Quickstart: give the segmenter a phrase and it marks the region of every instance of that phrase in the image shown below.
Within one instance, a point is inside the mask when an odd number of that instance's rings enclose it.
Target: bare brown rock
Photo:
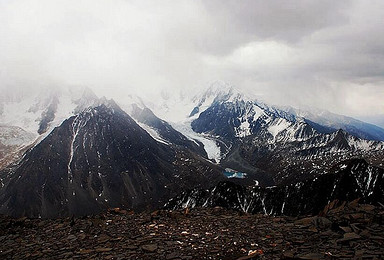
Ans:
[[[284,216],[276,217],[259,214],[251,215],[218,208],[204,208],[190,209],[186,215],[185,210],[175,211],[160,210],[153,213],[132,213],[116,209],[94,216],[75,218],[71,227],[71,218],[46,220],[36,219],[16,219],[0,216],[0,259],[7,259],[114,259],[235,259],[335,259],[339,258],[350,259],[382,259],[384,255],[384,227],[377,216],[383,214],[384,208],[367,205],[342,203],[339,202],[329,206],[325,214],[318,216],[293,218]],[[349,216],[364,211],[362,218],[350,218]]]

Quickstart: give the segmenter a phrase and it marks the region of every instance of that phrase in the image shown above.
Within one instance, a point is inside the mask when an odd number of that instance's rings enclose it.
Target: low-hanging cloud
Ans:
[[[384,26],[384,2],[379,0],[373,1],[352,0],[348,1],[222,1],[216,0],[182,1],[79,0],[75,1],[69,0],[0,0],[0,90],[13,88],[30,89],[49,86],[81,85],[93,88],[97,94],[116,97],[129,93],[151,93],[160,89],[177,90],[196,90],[217,79],[228,81],[239,88],[258,94],[261,98],[274,103],[298,106],[312,105],[339,113],[358,116],[384,113],[384,35],[381,30]]]

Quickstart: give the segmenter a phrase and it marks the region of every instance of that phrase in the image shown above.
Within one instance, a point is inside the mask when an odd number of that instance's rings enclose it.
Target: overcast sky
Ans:
[[[299,106],[310,105],[349,115],[384,114],[384,0],[336,1],[283,0],[279,1],[237,0],[232,1],[216,0],[131,1],[127,0],[62,0],[0,0],[0,90],[19,87],[26,88],[45,86],[87,86],[93,88],[98,95],[119,96],[129,92],[154,92],[160,89],[177,90],[197,90],[216,80],[224,80],[241,89],[255,93],[262,99],[275,103]]]

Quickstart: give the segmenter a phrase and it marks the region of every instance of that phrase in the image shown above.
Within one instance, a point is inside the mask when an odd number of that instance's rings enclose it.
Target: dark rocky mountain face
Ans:
[[[281,118],[285,119],[288,122],[295,122],[295,117],[285,112],[264,107],[256,102],[244,100],[240,95],[237,99],[229,101],[220,99],[214,102],[211,106],[201,113],[197,119],[193,121],[191,125],[194,131],[200,133],[208,133],[214,135],[218,135],[224,139],[232,140],[238,137],[242,137],[258,133],[261,129],[270,125]]]
[[[132,107],[131,115],[137,120],[155,130],[160,136],[163,140],[172,145],[176,145],[183,149],[188,149],[197,153],[207,158],[207,155],[205,151],[202,143],[197,141],[192,141],[179,132],[174,129],[170,124],[163,120],[157,117],[149,108],[145,107],[141,108],[135,104]]]
[[[239,210],[250,213],[262,213],[272,215],[289,215],[293,216],[309,214],[317,214],[329,203],[334,200],[347,201],[351,201],[360,198],[362,202],[369,203],[384,203],[384,169],[369,165],[365,160],[355,159],[338,164],[332,168],[332,173],[322,175],[316,178],[293,184],[265,188],[258,186],[249,188],[229,182],[222,182],[215,186],[207,190],[203,189],[194,189],[183,193],[172,199],[166,204],[166,208],[171,209],[201,207],[212,207],[219,206],[227,208]]]
[[[130,117],[112,101],[96,107],[90,108],[81,113],[66,120],[37,145],[26,152],[22,160],[16,164],[0,172],[4,185],[0,192],[0,212],[14,216],[47,217],[92,214],[110,207],[120,207],[136,209],[141,209],[158,205],[171,196],[187,188],[212,184],[223,179],[221,172],[214,166],[199,156],[188,150],[183,150],[157,142]]]
[[[191,125],[194,131],[200,133],[209,133],[213,135],[218,135],[225,139],[233,140],[236,135],[235,129],[240,126],[241,122],[240,123],[239,117],[243,111],[237,111],[234,104],[228,103],[220,103],[214,105],[210,107],[205,111],[200,114],[199,118],[193,121]]]

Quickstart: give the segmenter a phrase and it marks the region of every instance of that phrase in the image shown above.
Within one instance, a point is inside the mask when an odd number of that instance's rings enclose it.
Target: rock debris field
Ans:
[[[150,213],[135,213],[119,209],[112,209],[103,214],[77,218],[49,219],[50,220],[21,218],[17,219],[1,216],[0,229],[0,259],[7,259],[384,259],[384,207],[361,204],[356,201],[348,203],[335,201],[327,206],[320,215],[309,217],[275,217],[258,214],[252,215],[220,208],[198,208],[189,210],[171,211],[160,210]]]

